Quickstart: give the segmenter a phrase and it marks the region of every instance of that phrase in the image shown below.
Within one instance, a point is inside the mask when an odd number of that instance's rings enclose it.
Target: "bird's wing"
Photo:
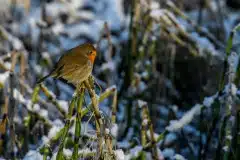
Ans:
[[[52,74],[51,72],[51,76],[56,77],[61,77],[61,75],[69,70],[75,69],[82,66],[86,65],[88,62],[89,61],[87,57],[82,54],[76,54],[77,51],[75,49],[71,49],[68,51],[62,56],[61,57],[54,68]]]
[[[80,63],[67,63],[62,65],[62,67],[57,68],[59,69],[54,70],[54,73],[52,75],[53,77],[60,78],[60,77],[65,78],[63,77],[73,73],[78,70],[79,71],[87,68],[86,67],[88,64],[89,66],[89,60],[86,60],[84,61],[83,62],[79,64]]]
[[[68,64],[70,65],[66,65],[64,66],[62,71],[60,75],[59,76],[59,77],[63,77],[70,74],[75,73],[73,72],[82,68],[78,65],[76,64]]]
[[[57,63],[59,67],[63,65],[66,65],[66,63],[69,64],[77,64],[81,66],[85,64],[86,62],[87,60],[88,62],[88,57],[83,54],[78,54],[79,50],[78,52],[75,48],[73,49],[72,49],[68,51],[59,59],[58,63]]]

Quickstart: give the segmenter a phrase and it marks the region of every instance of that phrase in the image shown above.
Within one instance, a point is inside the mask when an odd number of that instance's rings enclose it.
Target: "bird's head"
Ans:
[[[92,44],[88,43],[84,44],[83,43],[83,48],[84,52],[87,57],[91,62],[93,65],[97,54],[97,52],[95,48]]]

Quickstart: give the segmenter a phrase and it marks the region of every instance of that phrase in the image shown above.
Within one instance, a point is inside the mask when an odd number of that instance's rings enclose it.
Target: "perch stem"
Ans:
[[[71,125],[71,117],[72,117],[75,104],[76,100],[76,98],[78,97],[74,96],[69,107],[68,113],[67,115],[67,119],[65,125],[61,134],[62,134],[62,138],[61,141],[57,155],[57,158],[58,160],[61,159],[59,160],[63,159],[63,153],[64,143],[67,136],[67,134]]]
[[[77,114],[75,120],[75,128],[74,147],[73,156],[73,160],[77,160],[78,158],[78,154],[79,142],[81,131],[81,119],[82,117],[81,112],[84,96],[84,94],[85,88],[80,88],[80,90],[78,94],[79,94],[77,101]]]
[[[91,79],[87,80],[86,80],[83,82],[88,91],[89,94],[92,102],[94,117],[95,115],[96,124],[97,136],[99,140],[98,141],[98,147],[100,155],[101,157],[102,151],[103,141],[102,132],[100,131],[103,131],[103,120],[102,120],[98,105],[98,100],[96,96],[95,89],[94,91],[93,86],[90,85],[90,81],[89,80]],[[90,78],[92,78],[91,76]]]

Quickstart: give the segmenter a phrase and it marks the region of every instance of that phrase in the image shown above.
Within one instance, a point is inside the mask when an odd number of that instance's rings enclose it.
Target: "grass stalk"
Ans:
[[[148,135],[146,133],[145,127],[146,128],[148,127],[148,129],[150,133],[150,142],[152,145],[152,158],[156,160],[159,158],[158,151],[156,144],[156,140],[154,136],[154,134],[153,125],[151,121],[149,112],[148,108],[147,103],[143,102],[145,103],[141,106],[142,108],[142,121],[144,129],[143,127],[142,129],[144,130],[140,131],[142,132],[143,136],[142,134],[142,141],[143,139],[142,144],[143,142],[145,146],[146,144],[146,136],[144,136],[144,135]]]
[[[205,29],[196,24],[187,16],[178,8],[177,7],[172,1],[168,0],[167,2],[166,0],[166,4],[171,10],[172,11],[188,22],[188,23],[192,25],[198,33],[206,37],[216,46],[221,49],[224,49],[224,44],[222,44],[218,39],[217,40],[215,36],[210,33]]]
[[[99,97],[98,99],[98,103],[102,102],[104,100],[114,93],[116,89],[116,86],[111,86],[113,87],[110,87],[103,92]],[[84,116],[89,112],[89,108],[92,109],[93,107],[93,103],[90,103],[87,107],[82,109],[81,114],[83,116]]]
[[[9,110],[8,114],[9,116],[9,120],[10,136],[10,146],[9,150],[10,154],[10,158],[12,159],[14,158],[14,154],[15,138],[15,132],[14,121],[15,109],[16,105],[15,100],[13,95],[13,91],[15,87],[14,76],[13,72],[11,72],[10,75],[10,87],[9,85],[10,89],[10,96],[9,98],[11,103],[9,103]]]
[[[61,160],[64,159],[63,151],[64,145],[64,143],[66,139],[69,129],[71,125],[71,118],[73,114],[74,106],[75,108],[75,103],[77,99],[77,98],[75,95],[72,99],[72,100],[70,104],[67,116],[66,122],[61,134],[62,136],[60,145],[58,151],[57,156],[57,160]]]
[[[84,98],[84,94],[85,88],[81,88],[79,92],[79,95],[77,101],[77,114],[75,120],[75,131],[74,144],[74,148],[72,158],[73,160],[77,160],[78,156],[79,141],[81,133],[81,120],[82,116],[81,114],[82,106]]]
[[[103,122],[99,109],[98,104],[98,100],[96,96],[95,90],[93,88],[95,87],[90,85],[90,80],[92,77],[89,78],[89,79],[83,82],[86,88],[87,89],[91,99],[92,103],[94,116],[96,121],[96,129],[98,140],[98,153],[100,154],[100,158],[101,157],[103,149],[103,136],[102,136],[104,131],[103,126]]]
[[[110,135],[110,131],[107,127],[105,130],[105,140],[108,151],[110,155],[111,159],[116,159],[113,151],[112,142],[112,136]]]
[[[112,110],[112,116],[111,120],[112,124],[115,124],[116,123],[116,119],[117,107],[117,91],[116,88],[113,92],[114,95],[113,95]]]
[[[25,81],[25,77],[26,67],[27,62],[26,64],[26,58],[24,54],[25,53],[21,53],[20,58],[20,79],[23,81]],[[24,95],[23,93],[25,93],[25,90],[23,86],[21,86],[21,93]]]
[[[51,155],[52,153],[49,146],[48,145],[44,145],[40,150],[40,152],[43,156],[43,160],[47,160],[47,157]]]
[[[56,99],[47,88],[48,87],[45,87],[41,82],[40,87],[40,88],[44,93],[47,97],[50,102],[57,107],[57,108],[61,114],[62,116],[66,117],[66,114],[64,110],[57,101]]]

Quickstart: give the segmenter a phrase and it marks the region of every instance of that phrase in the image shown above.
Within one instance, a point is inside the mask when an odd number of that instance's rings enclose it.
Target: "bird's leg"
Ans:
[[[93,76],[91,74],[88,78],[88,81],[92,89],[94,89],[94,81],[95,81]]]
[[[84,83],[80,82],[82,83],[77,83],[76,88],[77,92],[79,93],[81,90],[82,89],[86,88],[85,87]]]

